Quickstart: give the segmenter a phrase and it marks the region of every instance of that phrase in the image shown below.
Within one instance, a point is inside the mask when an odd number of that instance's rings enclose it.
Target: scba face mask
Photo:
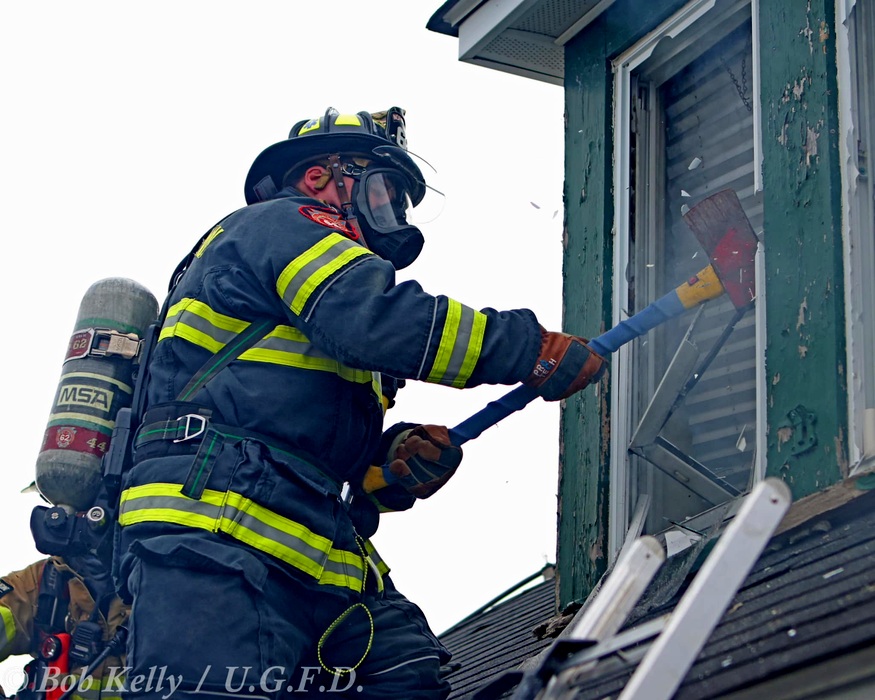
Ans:
[[[397,171],[386,168],[369,169],[365,168],[355,178],[352,194],[353,205],[367,245],[375,254],[392,263],[396,269],[402,269],[410,265],[419,255],[424,244],[424,237],[419,228],[408,221],[414,209],[408,190],[406,179]]]

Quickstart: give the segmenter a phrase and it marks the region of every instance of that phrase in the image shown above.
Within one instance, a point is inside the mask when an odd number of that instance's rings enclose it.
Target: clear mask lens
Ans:
[[[409,214],[412,210],[412,204],[402,177],[390,171],[368,173],[363,182],[365,189],[365,194],[373,225],[378,229],[389,230],[409,224]]]

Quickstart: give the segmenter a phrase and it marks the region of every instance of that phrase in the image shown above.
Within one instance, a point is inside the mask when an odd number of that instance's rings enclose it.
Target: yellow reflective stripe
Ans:
[[[362,126],[360,119],[357,115],[351,114],[341,114],[336,117],[334,123],[337,126]]]
[[[297,135],[299,136],[304,134],[310,131],[316,130],[320,128],[321,118],[312,119],[302,126]]]
[[[227,518],[223,517],[219,524],[219,530],[242,542],[292,565],[317,579],[320,578],[323,568],[320,564],[300,554],[292,548],[266,537]]]
[[[348,381],[360,384],[371,383],[372,372],[348,367],[329,357],[314,346],[301,331],[291,326],[282,324],[277,326],[253,347],[242,354],[239,360],[260,362],[333,373]],[[216,312],[204,303],[189,298],[173,305],[158,340],[174,337],[179,337],[215,354],[221,351],[242,332],[249,327],[250,323]]]
[[[159,336],[159,341],[172,337],[179,337],[215,353],[222,349],[231,339],[249,327],[250,323],[214,311],[205,303],[190,298],[186,298],[171,307]]]
[[[447,299],[448,306],[440,341],[433,365],[426,381],[448,385],[459,388],[463,387],[472,374],[480,355],[486,326],[486,316],[452,299]]]
[[[220,225],[216,225],[211,231],[205,239],[195,254],[195,258],[200,258],[208,247],[216,237],[225,230]]]
[[[95,688],[82,691],[85,694],[75,693],[71,696],[73,700],[124,700],[123,696],[117,691],[113,694],[109,694],[104,690]]]
[[[461,304],[448,298],[448,307],[440,342],[432,369],[427,379],[428,382],[439,382],[443,377],[449,364],[456,338],[455,334],[461,315]]]
[[[367,554],[376,565],[382,576],[384,576],[390,572],[390,567],[388,567],[379,555],[370,540],[365,541],[365,549]]]
[[[357,591],[361,591],[365,565],[359,553],[350,552],[342,550],[332,549],[329,553],[329,564],[338,565],[333,567],[326,567],[320,578],[320,584],[333,585],[350,588]],[[346,572],[354,570],[353,575]]]
[[[0,647],[0,651],[14,640],[16,632],[16,627],[14,618],[11,610],[4,606],[0,606],[0,618],[2,618],[3,626],[5,633],[3,643]]]
[[[181,324],[177,324],[171,328],[162,330],[159,336],[159,341],[171,337],[179,337],[207,350],[213,354],[218,352],[227,344],[215,340],[206,334],[191,327]]]
[[[71,697],[75,700],[122,700],[121,694],[125,677],[125,673],[116,673],[100,678],[96,678],[92,675],[87,676],[77,690]],[[64,687],[69,687],[72,683],[79,684],[80,674],[69,674],[70,681],[64,683]],[[106,675],[108,669],[103,671]]]
[[[214,532],[218,531],[215,517],[205,516],[200,514],[190,513],[171,508],[143,508],[135,511],[126,513],[124,517],[120,517],[119,521],[122,526],[126,526],[146,522],[165,522]]]
[[[321,584],[344,586],[361,592],[364,566],[360,554],[334,549],[331,540],[315,533],[305,526],[270,510],[237,493],[205,490],[200,501],[181,495],[182,484],[156,483],[126,489],[122,494],[119,522],[123,527],[144,522],[167,522],[214,532],[221,532],[279,559],[318,579]]]
[[[237,334],[243,331],[250,325],[249,322],[225,315],[215,311],[205,303],[191,298],[186,298],[172,306],[167,315],[168,320],[173,318],[185,312],[191,313],[206,320],[211,325],[221,329]]]
[[[377,398],[379,404],[382,408],[382,413],[385,414],[388,409],[389,398],[383,396],[381,374],[378,372],[372,372],[371,375],[372,390]]]
[[[240,359],[294,367],[302,369],[331,372],[348,381],[361,384],[370,383],[370,372],[349,368],[333,360],[326,358],[311,357],[304,355],[262,348],[254,348],[241,355]]]
[[[463,388],[474,370],[482,349],[483,339],[485,334],[486,322],[486,315],[479,312],[474,312],[474,317],[472,323],[471,335],[463,359],[461,370],[453,382],[453,386],[457,388]]]
[[[350,368],[329,357],[312,345],[303,333],[293,327],[282,325],[277,327],[254,347],[241,355],[240,360],[256,361],[313,370],[331,372],[348,381],[363,384],[372,382],[372,372]]]
[[[250,499],[234,492],[220,492],[209,490],[216,498],[224,499],[226,503],[236,509],[244,512],[270,527],[307,542],[310,546],[327,555],[330,551],[332,544],[331,540],[315,533],[305,526],[290,519],[280,515],[254,502]]]
[[[365,255],[371,255],[370,251],[340,234],[332,233],[290,262],[279,276],[276,287],[278,294],[295,314],[300,314],[315,289],[329,277],[356,258]]]
[[[221,498],[217,503],[210,492],[205,491],[200,501],[194,501],[181,494],[182,484],[154,483],[131,488],[122,492],[120,500],[120,510],[119,523],[123,526],[152,521],[167,522],[214,532],[219,531],[216,523],[218,514],[217,508],[221,505]],[[175,502],[172,507],[145,507],[140,503],[129,507],[129,503],[139,500],[154,502],[158,498],[175,498],[191,500],[193,505],[186,509],[177,509]]]

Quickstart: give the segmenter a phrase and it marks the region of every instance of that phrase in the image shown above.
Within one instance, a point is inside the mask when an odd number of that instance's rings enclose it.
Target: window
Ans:
[[[875,142],[875,10],[875,0],[840,0],[838,7],[840,23],[838,34],[838,59],[843,185],[843,230],[846,247],[847,330],[848,335],[850,458],[852,466],[875,461],[875,325],[875,188],[872,171]]]
[[[708,258],[682,217],[687,208],[727,187],[735,191],[756,233],[761,235],[762,199],[755,186],[758,149],[755,145],[756,76],[750,3],[736,0],[699,0],[688,5],[615,62],[615,323],[640,310],[710,264]],[[758,411],[757,372],[757,318],[753,310],[739,316],[726,295],[661,326],[621,349],[614,359],[610,552],[619,549],[637,503],[650,502],[643,531],[654,533],[744,494],[757,477],[756,448],[762,411]]]

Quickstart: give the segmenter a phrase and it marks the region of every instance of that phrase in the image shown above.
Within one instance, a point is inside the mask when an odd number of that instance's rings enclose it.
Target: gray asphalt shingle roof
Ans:
[[[694,700],[720,697],[733,693],[755,692],[759,684],[807,678],[806,672],[819,665],[834,665],[840,657],[875,651],[875,492],[871,492],[772,538],[677,691],[674,700]],[[454,687],[452,698],[470,697],[477,689],[546,649],[552,640],[536,638],[532,631],[555,615],[554,580],[549,580],[447,631],[441,638],[454,653],[455,669],[448,677]],[[616,698],[633,673],[653,636],[601,659],[595,670],[577,679],[564,697],[592,700]],[[645,616],[633,621],[630,627],[637,628],[671,612],[684,591],[682,586],[668,603],[648,610]],[[873,664],[857,664],[855,674],[875,678]],[[820,697],[816,694],[797,697]]]

